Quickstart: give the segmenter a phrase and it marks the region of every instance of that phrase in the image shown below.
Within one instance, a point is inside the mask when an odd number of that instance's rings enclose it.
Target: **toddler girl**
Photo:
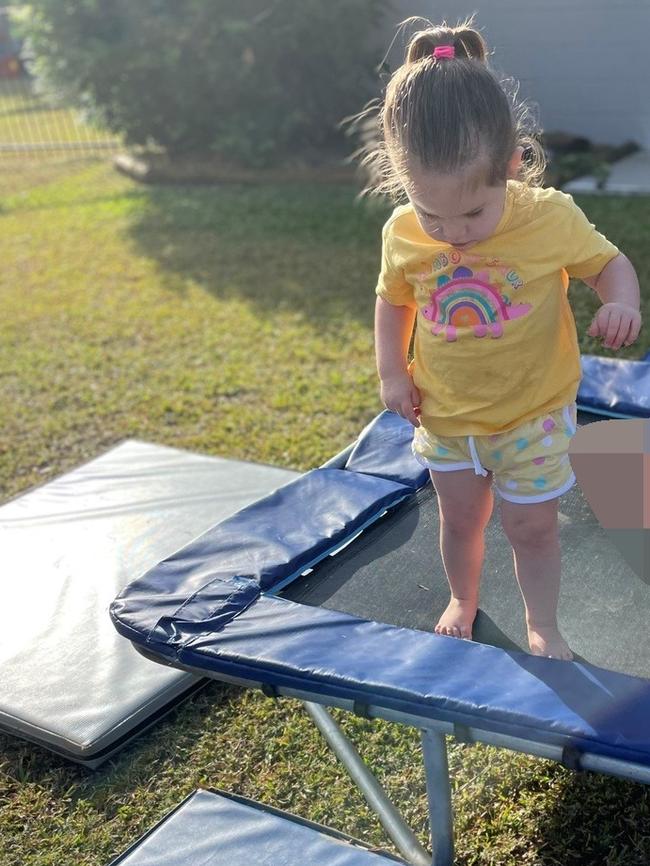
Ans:
[[[501,524],[513,549],[515,571],[524,602],[531,653],[568,660],[573,655],[557,626],[561,562],[558,534],[558,498],[575,483],[567,451],[576,427],[576,398],[581,372],[575,322],[566,296],[570,277],[579,278],[597,292],[602,303],[587,332],[613,350],[636,341],[641,326],[639,284],[630,261],[590,223],[568,194],[539,186],[545,159],[538,141],[524,133],[520,110],[488,66],[485,41],[469,22],[457,27],[435,26],[414,34],[408,45],[405,63],[391,77],[379,117],[383,141],[364,161],[381,167],[384,179],[371,192],[407,194],[408,204],[397,206],[384,226],[381,270],[376,291],[376,356],[383,404],[414,424],[414,456],[429,468],[439,503],[441,553],[452,596],[435,629],[438,634],[470,639],[477,610],[485,528],[493,508],[492,479],[501,498]],[[406,363],[415,322],[414,360]]]

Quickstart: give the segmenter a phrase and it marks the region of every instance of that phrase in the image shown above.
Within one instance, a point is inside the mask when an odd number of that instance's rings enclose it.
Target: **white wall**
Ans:
[[[500,72],[518,79],[521,85],[520,95],[538,104],[541,126],[548,131],[559,130],[584,135],[597,142],[619,144],[630,139],[650,149],[650,0],[486,0],[477,6],[463,0],[436,2],[421,0],[393,0],[394,12],[385,21],[383,32],[387,50],[400,21],[412,15],[421,15],[437,23],[445,19],[451,24],[477,11],[476,23],[494,52],[490,65]],[[388,57],[392,70],[403,60],[405,37],[400,35]]]

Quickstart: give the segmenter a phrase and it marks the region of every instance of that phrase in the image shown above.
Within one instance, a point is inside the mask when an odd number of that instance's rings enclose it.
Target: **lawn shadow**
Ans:
[[[342,320],[353,319],[370,325],[374,303],[374,289],[380,265],[381,228],[391,209],[384,204],[356,202],[357,188],[350,184],[311,184],[264,185],[226,184],[207,187],[177,186],[147,188],[143,204],[129,231],[138,251],[159,263],[164,288],[176,293],[185,293],[189,281],[197,284],[216,298],[245,300],[263,314],[287,311],[298,313],[328,331]]]
[[[592,773],[573,773],[555,779],[555,786],[558,793],[552,808],[540,813],[536,825],[540,845],[538,852],[540,866],[556,866],[559,862],[565,866],[602,866],[607,863],[613,866],[646,866],[650,861],[650,825],[647,818],[650,807],[650,789],[642,784]]]

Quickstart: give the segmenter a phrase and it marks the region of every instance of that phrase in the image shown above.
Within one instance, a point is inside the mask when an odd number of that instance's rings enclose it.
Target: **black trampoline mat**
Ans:
[[[393,625],[432,632],[450,597],[440,552],[437,499],[431,483],[358,536],[352,543],[283,590],[279,595],[298,602],[325,607]],[[646,622],[650,609],[650,586],[639,578],[608,539],[576,483],[560,500],[559,520],[562,561],[562,582],[558,617],[561,630],[577,658],[608,669],[650,678],[650,632]],[[495,492],[493,513],[485,533],[485,558],[482,572],[480,608],[473,629],[473,640],[504,648],[528,651],[523,603],[514,572],[512,549],[500,525],[500,497]]]

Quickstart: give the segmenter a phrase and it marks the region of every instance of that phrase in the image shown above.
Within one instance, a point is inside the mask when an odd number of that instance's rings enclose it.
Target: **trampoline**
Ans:
[[[438,552],[436,501],[428,476],[410,454],[411,426],[387,411],[376,418],[345,452],[228,517],[127,585],[109,608],[115,628],[144,656],[171,668],[303,700],[312,718],[351,773],[409,863],[448,866],[453,860],[452,814],[445,737],[486,743],[556,760],[575,770],[590,770],[650,783],[650,642],[643,613],[650,608],[650,583],[631,570],[608,539],[576,486],[560,502],[560,527],[563,558],[562,629],[577,655],[573,663],[535,657],[524,652],[523,609],[514,577],[511,552],[494,514],[488,526],[481,606],[472,643],[434,634],[435,614],[446,605],[447,587]],[[325,709],[327,705],[420,728],[429,801],[433,854],[422,848]],[[579,425],[610,417],[650,418],[650,363],[583,357],[584,378],[578,397]]]

